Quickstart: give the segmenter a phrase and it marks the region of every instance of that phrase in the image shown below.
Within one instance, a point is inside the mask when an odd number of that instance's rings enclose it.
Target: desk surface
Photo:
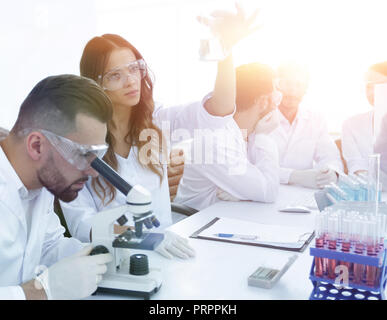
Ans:
[[[163,299],[167,300],[186,299],[210,299],[214,300],[223,299],[235,300],[244,299],[308,299],[313,287],[308,277],[312,262],[308,247],[303,253],[296,253],[299,257],[272,289],[266,289],[248,286],[247,279],[264,261],[270,261],[294,254],[293,252],[266,248],[190,238],[190,244],[196,249],[196,257],[188,260],[181,260],[177,258],[170,260],[164,258],[153,252],[147,252],[150,265],[162,268],[163,276],[163,283],[159,292],[153,295],[150,299]],[[314,218],[315,212],[308,214],[278,212],[279,208],[303,196],[307,197],[313,195],[313,190],[290,186],[281,186],[278,201],[272,204],[268,204],[253,202],[219,202],[177,223],[169,228],[181,235],[187,237],[217,216],[222,217],[238,218],[252,222],[293,226],[314,226]],[[101,294],[91,297],[91,299],[125,299],[129,297],[114,295]]]

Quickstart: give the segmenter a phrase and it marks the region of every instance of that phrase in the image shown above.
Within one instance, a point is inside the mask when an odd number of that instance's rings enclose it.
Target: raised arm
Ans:
[[[247,17],[242,7],[236,4],[237,13],[221,11],[216,11],[212,13],[211,18],[198,17],[198,21],[209,27],[211,31],[220,41],[226,54],[226,58],[218,63],[217,75],[212,97],[206,102],[205,107],[210,114],[216,116],[225,116],[234,112],[236,95],[236,89],[235,70],[232,55],[232,49],[234,45],[251,33],[255,31],[258,27],[252,27],[258,13],[256,10],[250,17]]]

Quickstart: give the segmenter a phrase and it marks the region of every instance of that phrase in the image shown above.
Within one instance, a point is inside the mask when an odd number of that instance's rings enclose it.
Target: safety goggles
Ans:
[[[126,84],[129,76],[133,79],[142,79],[146,76],[147,72],[147,67],[145,62],[142,58],[138,60],[134,61],[124,65],[120,66],[109,71],[103,75],[99,75],[98,79],[103,89],[110,91],[115,91],[123,88]]]
[[[90,145],[80,144],[61,136],[55,134],[49,131],[41,129],[34,130],[32,129],[25,129],[22,133],[27,134],[33,131],[37,131],[42,133],[63,158],[67,160],[70,164],[75,166],[78,170],[83,171],[89,169],[92,161],[97,157],[102,159],[106,152],[108,148],[108,144]]]

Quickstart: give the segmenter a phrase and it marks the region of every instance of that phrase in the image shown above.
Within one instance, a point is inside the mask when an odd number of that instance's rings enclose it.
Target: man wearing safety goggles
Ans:
[[[18,136],[26,136],[32,133],[40,133],[49,143],[54,150],[62,159],[66,160],[66,166],[72,167],[83,173],[83,176],[64,188],[66,185],[64,176],[60,177],[60,173],[55,174],[47,181],[43,178],[47,175],[43,172],[38,172],[39,178],[43,186],[47,188],[52,194],[58,197],[61,201],[69,202],[75,199],[77,195],[77,192],[81,190],[89,176],[94,176],[99,175],[91,167],[91,162],[97,157],[102,159],[107,150],[108,147],[106,143],[91,145],[78,143],[49,131],[42,129],[33,129],[29,128],[18,132]],[[48,172],[53,173],[49,165],[43,169]],[[57,177],[58,180],[52,183],[53,177]],[[84,117],[80,116],[78,117],[81,119]],[[63,181],[63,183],[59,183],[59,181]]]
[[[112,260],[111,254],[89,256],[91,246],[84,248],[80,242],[73,238],[63,238],[64,229],[53,211],[54,196],[66,202],[75,199],[89,177],[99,175],[89,166],[96,157],[102,157],[107,149],[105,138],[107,130],[106,122],[111,118],[111,102],[97,83],[85,78],[69,75],[47,77],[37,84],[22,104],[15,124],[7,137],[0,142],[0,207],[1,223],[0,244],[0,299],[75,299],[84,298],[94,292],[106,269],[106,264]]]

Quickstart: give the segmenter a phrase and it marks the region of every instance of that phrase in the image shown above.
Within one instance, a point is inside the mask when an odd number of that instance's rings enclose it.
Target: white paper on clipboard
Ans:
[[[282,247],[287,248],[299,248],[303,247],[305,243],[311,236],[314,231],[312,228],[300,227],[293,227],[274,225],[260,224],[242,220],[221,217],[215,223],[200,232],[197,236],[217,240],[252,244]],[[258,236],[256,240],[225,238],[220,239],[217,235],[218,233],[229,234],[249,235]]]

